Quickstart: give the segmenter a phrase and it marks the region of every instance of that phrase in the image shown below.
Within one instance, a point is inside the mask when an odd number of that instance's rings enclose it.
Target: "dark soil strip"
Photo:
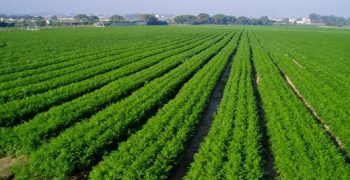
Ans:
[[[226,66],[220,77],[212,94],[209,100],[208,105],[202,114],[202,118],[199,122],[195,131],[191,139],[189,139],[188,143],[181,161],[178,166],[174,167],[170,174],[168,179],[173,180],[180,180],[185,176],[187,171],[194,159],[194,154],[198,152],[201,143],[207,135],[211,126],[215,113],[222,98],[226,83],[229,77],[232,63],[238,47],[236,47],[230,56],[229,61]],[[240,39],[237,43],[239,44]]]
[[[297,97],[303,102],[304,106],[309,112],[315,120],[322,128],[326,134],[337,148],[338,150],[342,155],[347,163],[350,164],[350,155],[348,154],[339,138],[333,133],[329,127],[325,122],[317,113],[308,101],[301,94],[293,83],[279,66],[271,55],[266,49],[260,42],[260,40],[258,40],[260,44],[261,47],[263,47],[271,60],[278,69],[280,74],[287,83]]]
[[[253,84],[254,95],[256,99],[256,105],[258,112],[259,123],[261,135],[262,155],[264,161],[263,168],[265,173],[264,178],[269,179],[274,179],[278,176],[276,171],[274,168],[275,161],[271,148],[270,148],[268,132],[266,125],[265,115],[263,109],[263,104],[260,93],[259,93],[258,89],[259,77],[256,72],[255,65],[253,59],[253,57],[251,45],[249,45],[250,55],[250,60],[252,68],[251,73],[252,84]]]

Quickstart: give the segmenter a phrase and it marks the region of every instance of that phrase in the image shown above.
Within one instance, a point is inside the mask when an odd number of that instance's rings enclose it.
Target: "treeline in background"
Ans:
[[[180,15],[176,16],[168,15],[146,14],[131,14],[123,16],[119,15],[101,16],[83,14],[79,14],[72,16],[59,16],[55,15],[43,17],[44,16],[20,15],[0,15],[0,27],[25,27],[34,21],[38,27],[71,26],[90,26],[101,22],[106,26],[144,25],[160,25],[177,24],[200,25],[210,24],[223,25],[260,25],[264,26],[275,25],[309,25],[332,26],[342,27],[345,26],[350,26],[350,18],[339,17],[332,15],[319,15],[315,13],[310,14],[309,17],[301,18],[279,18],[271,19],[267,16],[262,16],[259,18],[255,18],[243,16],[234,16],[222,14],[216,14],[212,16],[206,13],[201,13],[197,15]]]

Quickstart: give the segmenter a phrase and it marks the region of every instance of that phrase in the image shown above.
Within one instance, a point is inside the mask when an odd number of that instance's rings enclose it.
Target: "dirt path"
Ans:
[[[228,63],[227,64],[218,81],[213,93],[210,98],[208,105],[205,110],[192,138],[189,141],[182,160],[177,167],[172,170],[168,179],[173,180],[178,180],[183,179],[190,165],[193,161],[194,154],[198,152],[201,143],[207,135],[211,126],[214,115],[222,98],[227,79],[228,80],[231,68],[232,62],[234,58],[233,55],[236,53],[237,47],[233,52]]]
[[[11,179],[15,176],[14,175],[11,171],[11,167],[12,167],[19,161],[25,161],[25,157],[23,156],[21,157],[5,157],[0,159],[0,179]]]

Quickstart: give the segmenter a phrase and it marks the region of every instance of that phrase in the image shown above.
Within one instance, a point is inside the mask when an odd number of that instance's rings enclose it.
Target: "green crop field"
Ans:
[[[350,30],[299,27],[204,26],[139,27],[54,29],[35,31],[0,32],[0,178],[31,179],[244,179],[350,179]]]

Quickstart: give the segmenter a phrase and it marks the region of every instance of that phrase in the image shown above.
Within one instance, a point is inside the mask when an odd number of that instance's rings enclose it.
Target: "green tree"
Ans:
[[[90,19],[89,16],[88,16],[84,14],[79,14],[75,16],[74,15],[74,20],[76,23],[83,24],[88,24],[90,20],[88,19]]]
[[[252,20],[251,18],[247,24],[252,25],[262,25],[261,20],[256,18],[253,18]]]
[[[226,16],[226,20],[227,24],[236,24],[237,22],[237,18],[234,16]]]
[[[114,15],[109,18],[110,22],[113,22],[124,21],[124,17],[119,15]]]
[[[261,16],[259,20],[260,21],[260,25],[270,25],[273,23],[269,20],[268,16]]]
[[[284,18],[282,21],[282,23],[287,25],[290,24],[289,19],[288,18]]]
[[[94,23],[99,22],[99,18],[97,16],[93,15],[92,14],[89,18],[91,23],[93,24]]]
[[[157,21],[159,20],[153,15],[151,14],[143,14],[139,16],[139,20],[144,21],[152,22]]]
[[[56,21],[58,20],[58,17],[56,15],[52,15],[54,16],[51,16],[51,20]]]
[[[207,24],[211,23],[211,18],[209,14],[205,13],[201,13],[197,16],[198,22],[198,23],[203,24]]]
[[[36,17],[34,18],[35,22],[37,25],[38,26],[45,26],[46,24],[46,20],[41,16]]]
[[[227,16],[223,14],[217,14],[213,16],[212,17],[213,23],[216,24],[227,24]]]
[[[174,22],[178,24],[196,24],[198,23],[197,18],[197,16],[189,15],[179,15],[181,16],[177,16],[174,18]]]
[[[309,17],[311,21],[311,23],[320,23],[321,21],[321,16],[315,13],[313,13],[309,15]]]
[[[238,24],[243,25],[247,25],[249,23],[249,19],[248,18],[244,16],[240,16],[240,18],[239,16],[237,22],[238,20]]]

